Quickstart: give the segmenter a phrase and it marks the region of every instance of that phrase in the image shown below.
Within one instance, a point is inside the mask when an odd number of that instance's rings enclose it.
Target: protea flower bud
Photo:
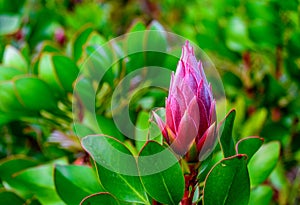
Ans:
[[[209,145],[213,146],[216,134],[216,117],[215,100],[212,93],[212,87],[207,81],[202,65],[201,61],[197,61],[193,49],[187,41],[182,50],[182,54],[177,67],[176,74],[172,73],[169,91],[169,94],[166,100],[166,123],[154,112],[154,117],[164,137],[176,153],[182,155],[186,154],[192,144],[196,145],[197,153],[198,154],[202,151],[206,152],[208,150],[202,150],[207,141]],[[210,149],[213,147],[206,147],[206,149]]]

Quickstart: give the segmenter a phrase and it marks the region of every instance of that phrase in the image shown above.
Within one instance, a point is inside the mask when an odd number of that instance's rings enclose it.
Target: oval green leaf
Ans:
[[[15,68],[4,66],[0,66],[0,81],[9,80],[10,80],[15,76],[23,74],[24,73],[19,70]]]
[[[38,66],[38,74],[39,78],[43,80],[48,84],[49,84],[52,89],[56,95],[61,95],[63,92],[63,86],[60,84],[58,76],[56,72],[52,58],[52,54],[48,53],[45,53],[41,55]]]
[[[28,71],[28,66],[26,61],[24,57],[18,49],[10,45],[7,45],[5,48],[5,50],[3,56],[3,65],[6,66],[15,68],[19,70],[24,73],[27,73]]]
[[[155,141],[148,141],[142,149],[139,154],[138,161],[138,165],[141,177],[142,182],[147,192],[152,198],[161,203],[168,204],[178,204],[182,198],[184,193],[184,186],[185,186],[183,174],[179,163],[175,156],[168,148],[164,147]],[[171,161],[173,165],[169,167],[165,166]]]
[[[54,169],[52,164],[46,164],[48,165],[43,165],[35,167],[30,168],[18,173],[14,178],[10,185],[14,185],[11,187],[16,187],[20,192],[19,188],[21,188],[21,192],[26,196],[30,196],[30,194],[35,195],[37,199],[42,203],[40,204],[49,205],[65,205],[65,204],[60,198],[56,192],[55,190],[53,176],[54,172],[53,174]]]
[[[242,139],[238,142],[236,146],[236,150],[238,154],[246,154],[247,156],[247,161],[249,161],[252,157],[259,149],[262,145],[264,141],[264,139],[259,137],[249,137]]]
[[[87,166],[63,165],[56,165],[54,172],[54,179],[56,190],[61,199],[68,204],[78,204],[87,196],[104,190],[100,185],[96,174],[92,168]]]
[[[226,44],[228,48],[234,51],[238,52],[242,52],[246,50],[250,47],[250,41],[248,37],[248,30],[246,22],[242,17],[238,16],[234,16],[230,18],[226,27]]]
[[[24,105],[21,101],[17,96],[15,87],[12,81],[2,81],[4,82],[0,82],[0,109],[2,112],[9,113],[16,113],[17,115],[21,114],[19,112],[25,113],[24,112]]]
[[[205,181],[203,199],[204,205],[247,205],[249,200],[250,190],[250,183],[248,171],[247,166],[246,155],[237,155],[232,157],[223,159],[214,166],[208,175]]]
[[[67,57],[62,55],[53,55],[52,58],[55,69],[59,82],[63,87],[65,91],[70,92],[72,92],[73,88],[73,83],[77,77],[78,75],[79,70],[77,66],[74,61],[73,61]]]
[[[22,77],[16,78],[14,82],[17,94],[21,101],[27,109],[31,110],[35,110],[38,111],[44,109],[48,110],[56,108],[56,101],[50,88],[44,81],[35,77]]]
[[[101,183],[105,189],[114,195],[120,200],[128,202],[139,203],[148,203],[148,198],[138,175],[136,160],[132,154],[129,150],[124,144],[117,140],[113,138],[108,136],[98,135],[91,135],[86,137],[82,139],[82,144],[84,148],[92,157],[95,160],[98,172],[99,180],[100,178]]]
[[[251,190],[250,198],[249,203],[249,205],[256,205],[271,204],[272,197],[273,195],[273,191],[271,187],[266,185],[260,185]]]
[[[271,142],[269,142],[269,143],[262,146],[249,162],[248,166],[251,184],[253,186],[258,185],[266,180],[276,165],[279,157],[280,150],[280,146],[279,142],[275,141]]]

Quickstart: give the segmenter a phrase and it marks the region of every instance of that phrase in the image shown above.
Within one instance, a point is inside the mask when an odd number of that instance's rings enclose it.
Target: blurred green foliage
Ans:
[[[237,110],[233,133],[236,140],[252,135],[257,135],[269,142],[259,154],[263,156],[277,156],[271,148],[275,140],[280,142],[281,150],[278,163],[270,176],[257,177],[263,179],[264,185],[259,185],[260,181],[251,185],[250,204],[300,204],[300,139],[300,92],[300,5],[298,0],[242,0],[195,0],[186,2],[173,0],[160,1],[156,0],[101,0],[0,0],[0,163],[0,205],[12,200],[17,204],[58,204],[64,204],[71,200],[72,194],[63,195],[57,186],[62,182],[52,178],[53,172],[62,180],[69,180],[82,172],[93,172],[86,167],[82,168],[70,166],[66,164],[89,164],[88,157],[81,147],[74,131],[72,116],[72,96],[73,86],[81,65],[96,45],[100,45],[111,39],[127,32],[157,28],[176,33],[196,43],[206,52],[215,64],[222,78],[226,93],[228,110],[233,107]],[[112,91],[124,75],[122,64],[119,68],[113,68],[108,72],[97,93],[96,102],[97,121],[103,128],[104,134],[113,135],[121,141],[126,141],[124,136],[115,128],[108,109]],[[164,106],[165,91],[150,89],[135,98],[130,107],[130,113],[134,123],[139,122],[138,113],[148,112],[152,107]],[[137,62],[129,61],[125,66],[125,73],[140,66]],[[82,196],[82,182],[80,178],[78,183],[72,184],[72,188]],[[84,194],[90,194],[103,189],[96,186],[85,190]],[[176,63],[171,59],[168,67],[175,70]],[[269,158],[265,157],[263,162],[255,161],[251,163],[267,163]],[[113,197],[107,194],[106,199],[114,201]],[[274,164],[267,166],[268,170],[272,170]],[[34,176],[41,176],[41,180],[35,180]],[[84,128],[88,134],[90,128]],[[131,58],[139,58],[138,54]],[[16,176],[16,180],[12,180],[12,176]],[[58,164],[53,170],[54,163]]]

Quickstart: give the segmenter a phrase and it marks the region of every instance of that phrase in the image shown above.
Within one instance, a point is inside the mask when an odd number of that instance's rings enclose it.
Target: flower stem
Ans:
[[[185,190],[183,198],[181,201],[181,205],[191,205],[193,204],[193,200],[194,194],[196,188],[197,182],[197,168],[196,164],[192,163],[194,164],[189,164],[190,173],[185,175],[184,177],[185,179]]]

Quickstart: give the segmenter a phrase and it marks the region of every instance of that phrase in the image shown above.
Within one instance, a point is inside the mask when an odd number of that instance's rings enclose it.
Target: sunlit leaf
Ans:
[[[253,186],[258,185],[266,180],[267,178],[275,167],[277,163],[279,156],[280,150],[280,146],[279,142],[275,141],[266,144],[262,146],[254,156],[253,156],[248,165],[251,184]]]
[[[228,21],[228,23],[226,27],[226,43],[227,47],[234,51],[241,52],[246,50],[250,48],[251,44],[251,42],[249,39],[248,34],[248,30],[246,22],[242,17],[236,16],[232,16]]]
[[[19,28],[21,23],[21,19],[19,15],[5,14],[1,14],[0,17],[0,28],[1,26],[0,32],[0,36],[3,35],[11,34],[16,32]]]
[[[250,196],[249,205],[270,204],[272,199],[273,193],[272,187],[264,185],[260,185],[251,190]]]
[[[24,57],[20,52],[19,50],[18,50],[14,47],[10,45],[7,45],[5,48],[5,50],[3,56],[3,65],[9,67],[15,68],[19,70],[24,73],[27,73],[28,71],[28,66],[26,61]]]

